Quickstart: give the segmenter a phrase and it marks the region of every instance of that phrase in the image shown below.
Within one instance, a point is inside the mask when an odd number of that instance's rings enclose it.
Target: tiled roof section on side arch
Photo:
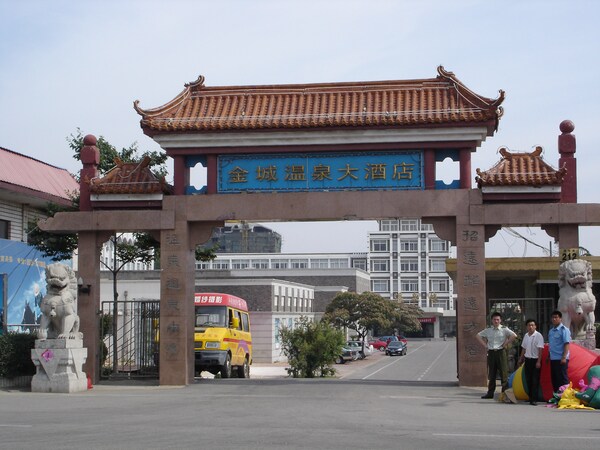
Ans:
[[[566,171],[565,167],[557,170],[552,167],[544,161],[541,156],[542,152],[542,147],[537,147],[532,153],[513,153],[502,147],[499,151],[502,156],[502,158],[494,167],[487,171],[483,171],[476,169],[477,174],[476,179],[479,188],[495,186],[530,186],[534,187],[547,186],[557,186],[561,185]]]
[[[437,78],[416,80],[283,85],[208,87],[204,86],[204,77],[200,76],[195,82],[186,84],[184,90],[169,103],[154,109],[141,109],[137,100],[133,106],[141,116],[141,124],[146,133],[151,135],[157,132],[205,132],[247,130],[337,128],[394,127],[478,125],[485,125],[491,135],[496,129],[503,110],[500,106],[504,99],[504,92],[499,90],[499,97],[494,100],[479,96],[462,84],[452,72],[445,71],[440,65]]]
[[[140,162],[136,162],[126,163],[117,158],[115,167],[106,173],[103,177],[90,180],[90,192],[93,194],[145,194],[170,193],[172,189],[163,179],[159,179],[152,173],[148,167],[150,161],[150,157],[146,157]]]

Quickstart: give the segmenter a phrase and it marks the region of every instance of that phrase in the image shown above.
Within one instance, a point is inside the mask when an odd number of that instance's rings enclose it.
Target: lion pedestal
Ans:
[[[37,339],[35,344],[35,348],[31,350],[32,361],[36,367],[36,372],[31,381],[31,392],[58,393],[71,393],[88,390],[87,377],[82,369],[87,357],[87,348],[83,348],[83,341],[79,339],[51,339],[41,340]]]
[[[31,352],[32,360],[36,368],[36,373],[32,379],[31,386],[32,392],[72,393],[87,390],[87,377],[82,369],[87,357],[87,348],[83,347],[83,335],[79,331],[79,318],[76,312],[77,302],[77,283],[73,269],[63,264],[55,263],[47,266],[46,271],[47,293],[42,300],[41,306],[42,316],[35,347]]]

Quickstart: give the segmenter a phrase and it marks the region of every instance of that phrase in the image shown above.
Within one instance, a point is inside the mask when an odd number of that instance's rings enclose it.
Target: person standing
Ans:
[[[544,340],[542,335],[537,330],[537,322],[531,318],[526,321],[526,327],[527,331],[524,336],[521,347],[520,363],[524,363],[524,370],[526,382],[529,390],[529,404],[536,406],[539,386],[541,362],[544,345]]]
[[[508,388],[508,364],[507,349],[510,343],[516,338],[516,334],[507,327],[501,326],[502,316],[499,312],[494,312],[491,317],[492,325],[476,334],[477,339],[487,350],[488,388],[487,393],[480,398],[489,399],[493,398],[496,387],[496,377],[498,372],[500,373],[502,393]]]
[[[562,314],[559,310],[552,311],[551,318],[553,327],[548,331],[549,354],[552,384],[554,392],[558,392],[560,387],[569,383],[568,375],[569,349],[571,338],[570,331],[562,322]]]

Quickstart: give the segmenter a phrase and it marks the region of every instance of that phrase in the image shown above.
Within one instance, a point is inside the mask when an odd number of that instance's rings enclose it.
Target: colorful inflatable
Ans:
[[[600,366],[600,355],[576,344],[572,343],[570,346],[570,356],[568,372],[568,376],[573,386],[579,386],[579,381],[583,379],[590,385],[592,384],[591,377],[595,376],[600,378],[600,368],[596,375],[587,376],[593,366]],[[551,381],[550,368],[550,364],[548,360],[548,345],[546,344],[542,357],[542,361],[540,379],[540,388],[539,392],[535,394],[535,401],[547,401],[552,398],[554,393]],[[529,388],[526,383],[522,365],[509,377],[509,382],[517,399],[525,401],[529,400]],[[598,406],[588,405],[600,410],[600,397],[596,400],[597,394],[593,396],[594,403]]]

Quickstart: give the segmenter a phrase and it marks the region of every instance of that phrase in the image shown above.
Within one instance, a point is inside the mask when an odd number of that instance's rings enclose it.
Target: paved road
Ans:
[[[457,383],[456,352],[456,341],[452,340],[444,341],[417,340],[411,339],[408,344],[407,356],[388,356],[375,354],[370,359],[378,361],[374,364],[370,364],[364,368],[355,369],[344,378],[353,379],[422,382]],[[357,364],[352,362],[350,366]]]
[[[435,380],[442,346],[435,344],[414,347],[415,354],[395,359],[379,355],[354,366],[348,365],[341,379],[294,380],[281,377],[256,379],[199,379],[195,384],[181,388],[123,386],[112,384],[100,385],[89,391],[77,394],[35,394],[19,391],[0,391],[0,449],[192,449],[330,449],[334,450],[365,449],[562,449],[566,448],[595,449],[600,448],[600,411],[557,411],[542,406],[534,407],[527,404],[509,405],[479,398],[485,389],[460,388],[447,380]],[[390,380],[389,371],[412,374],[413,379]],[[416,352],[431,352],[429,364],[421,363]]]

